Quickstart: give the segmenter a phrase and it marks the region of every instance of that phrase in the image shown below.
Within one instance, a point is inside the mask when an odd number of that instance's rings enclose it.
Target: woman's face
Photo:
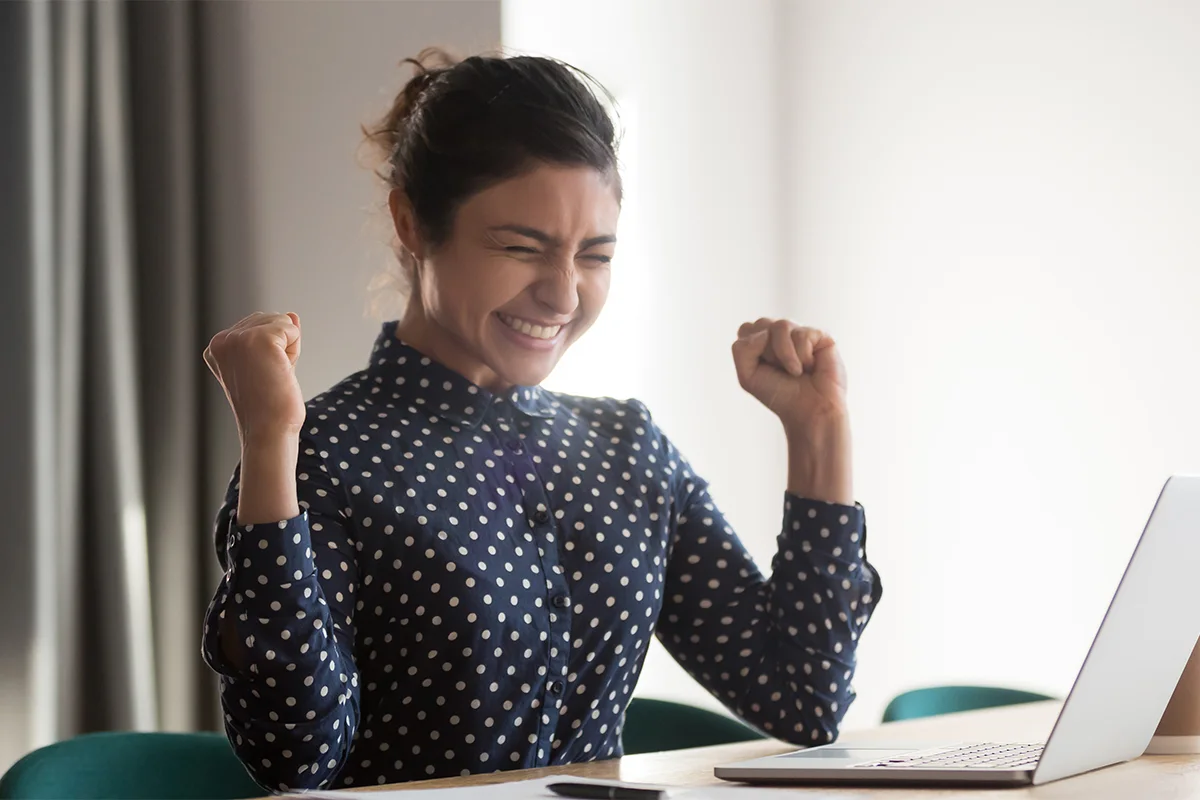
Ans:
[[[537,385],[547,377],[567,349],[595,322],[606,300],[620,208],[612,179],[593,168],[542,165],[517,178],[494,185],[469,198],[458,210],[449,239],[436,247],[422,246],[409,207],[393,192],[392,211],[401,240],[420,260],[414,292],[397,334],[430,356],[482,386],[497,391],[513,385]]]

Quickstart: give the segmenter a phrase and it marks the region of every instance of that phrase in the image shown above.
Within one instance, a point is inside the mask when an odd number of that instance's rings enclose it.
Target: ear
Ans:
[[[423,246],[415,216],[411,203],[404,192],[398,189],[394,189],[389,192],[388,203],[395,230],[403,247],[419,261],[422,257]]]

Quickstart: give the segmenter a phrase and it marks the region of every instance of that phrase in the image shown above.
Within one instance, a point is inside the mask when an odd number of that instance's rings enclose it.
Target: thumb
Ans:
[[[769,341],[769,331],[765,329],[744,337],[740,337],[732,344],[732,353],[738,378],[744,389],[754,373]]]

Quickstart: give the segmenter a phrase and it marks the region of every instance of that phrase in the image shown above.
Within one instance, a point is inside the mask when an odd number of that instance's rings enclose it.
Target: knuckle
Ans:
[[[222,331],[213,336],[205,350],[205,354],[206,358],[215,357],[223,350],[228,337],[228,331]]]

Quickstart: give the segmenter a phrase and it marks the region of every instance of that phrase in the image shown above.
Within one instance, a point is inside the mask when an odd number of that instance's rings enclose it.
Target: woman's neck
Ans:
[[[423,305],[415,292],[410,297],[404,314],[397,325],[395,337],[424,355],[459,374],[467,380],[493,393],[500,393],[511,388],[468,347],[457,337],[429,317],[425,312]]]

